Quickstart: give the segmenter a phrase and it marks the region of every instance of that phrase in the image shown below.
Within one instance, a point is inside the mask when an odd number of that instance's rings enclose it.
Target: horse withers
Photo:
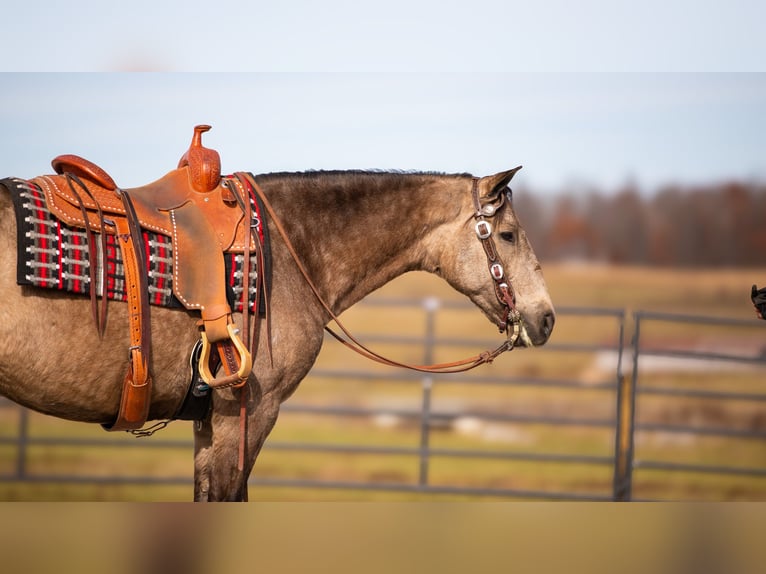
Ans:
[[[263,444],[277,419],[280,405],[293,393],[314,364],[323,343],[323,331],[330,320],[379,287],[408,271],[421,270],[436,274],[469,299],[513,341],[506,347],[545,344],[554,324],[554,311],[538,261],[514,211],[508,186],[516,169],[481,178],[457,174],[344,171],[264,174],[254,178],[273,212],[265,218],[271,240],[271,276],[269,320],[256,322],[259,345],[253,358],[253,369],[244,388],[215,390],[208,415],[195,426],[194,500],[246,500],[248,477]],[[91,303],[83,297],[16,284],[17,225],[9,191],[0,185],[0,394],[42,413],[76,421],[105,424],[113,421],[118,410],[129,345],[127,305],[110,301],[106,330],[101,338],[91,322]],[[148,420],[171,419],[187,392],[190,355],[198,334],[196,313],[182,309],[151,307],[151,326],[153,386]]]

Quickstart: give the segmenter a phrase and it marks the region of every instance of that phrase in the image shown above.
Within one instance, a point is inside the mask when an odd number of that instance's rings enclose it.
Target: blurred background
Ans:
[[[384,4],[342,0],[263,2],[100,2],[77,0],[55,6],[33,0],[5,5],[0,88],[0,165],[3,176],[29,177],[48,172],[51,157],[76,152],[102,165],[125,187],[153,180],[174,166],[197,122],[214,124],[205,141],[221,152],[225,171],[367,168],[491,173],[524,164],[514,181],[515,204],[541,258],[559,319],[549,346],[507,354],[474,377],[424,378],[371,370],[328,342],[312,375],[287,404],[251,478],[251,501],[386,500],[381,505],[319,504],[200,508],[124,505],[3,505],[4,563],[39,570],[73,564],[80,571],[163,571],[212,564],[251,571],[251,564],[314,570],[352,563],[365,571],[452,570],[511,563],[518,569],[604,571],[667,571],[746,572],[763,563],[761,505],[676,505],[484,504],[512,500],[765,500],[763,322],[755,321],[748,294],[751,283],[766,283],[763,230],[765,87],[763,69],[765,4],[748,0],[701,6],[693,0],[625,2],[547,0],[535,2],[392,0]],[[191,425],[178,422],[147,441],[108,435],[98,428],[51,419],[0,402],[0,501],[191,500]],[[353,309],[343,319],[382,350],[404,359],[449,359],[485,348],[498,337],[476,311],[432,276],[404,276]],[[137,553],[117,542],[115,519],[146,534]],[[482,504],[396,504],[401,501],[478,501]],[[189,544],[218,532],[228,544]],[[257,549],[255,558],[231,548]]]
[[[51,171],[48,161],[60,153],[76,153],[104,167],[123,188],[150,182],[173,168],[188,145],[195,123],[213,124],[204,144],[220,151],[224,172],[332,169],[394,169],[489,174],[524,164],[514,181],[514,205],[538,254],[559,316],[551,343],[542,349],[518,350],[469,375],[421,377],[373,367],[328,341],[311,376],[288,402],[252,476],[252,500],[593,499],[766,500],[766,323],[757,321],[749,298],[751,284],[766,284],[766,78],[763,74],[445,73],[108,73],[0,75],[0,165],[3,176],[31,177]],[[180,421],[150,440],[108,436],[98,428],[55,420],[0,402],[0,498],[7,500],[189,500],[191,493],[191,428]],[[496,331],[462,297],[429,275],[411,274],[398,279],[347,312],[343,319],[366,341],[402,361],[451,361],[498,344]]]

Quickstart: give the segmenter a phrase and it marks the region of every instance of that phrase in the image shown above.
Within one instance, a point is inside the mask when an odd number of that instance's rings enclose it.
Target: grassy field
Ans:
[[[256,466],[250,500],[465,500],[470,494],[435,494],[397,487],[417,485],[422,473],[417,452],[422,440],[420,420],[406,415],[420,411],[424,396],[424,380],[419,376],[399,380],[400,372],[371,365],[335,343],[327,343],[314,372],[289,401]],[[615,418],[615,370],[607,353],[536,350],[518,350],[469,375],[440,377],[427,381],[432,411],[443,415],[432,421],[427,440],[431,449],[526,455],[582,455],[606,459],[614,455],[614,428],[607,423]],[[190,423],[177,422],[151,439],[108,435],[97,427],[66,422],[30,413],[30,437],[72,437],[88,441],[109,440],[109,445],[61,447],[36,443],[29,447],[25,471],[30,481],[0,481],[0,500],[190,500],[192,463]],[[751,283],[766,284],[766,269],[689,271],[583,265],[551,265],[544,268],[553,301],[560,308],[585,306],[626,310],[626,342],[633,330],[631,311],[642,310],[749,319],[755,317],[748,297]],[[583,464],[433,455],[428,462],[428,484],[443,487],[578,493],[583,495],[609,496],[613,469],[607,463]],[[636,434],[636,459],[766,469],[766,446],[763,440],[644,431]],[[695,398],[639,394],[636,416],[638,424],[684,424],[766,432],[766,404],[762,401]],[[639,498],[710,500],[766,500],[766,477],[662,471],[639,467],[634,476],[634,495]],[[711,368],[648,368],[641,372],[640,385],[764,394],[766,368],[715,367]],[[653,325],[642,331],[642,340],[653,346],[737,350],[747,353],[766,346],[766,322],[746,329],[708,328],[692,325]],[[438,347],[432,360],[439,361],[477,353],[500,337],[478,310],[442,308],[435,321],[436,337],[479,340],[475,345]],[[364,339],[374,334],[423,336],[427,316],[421,307],[395,308],[360,305],[346,312],[343,320]],[[561,313],[551,343],[616,345],[619,331],[614,317],[583,317]],[[461,296],[431,276],[411,273],[370,296],[370,302],[402,297],[417,298],[435,296],[444,301],[463,301]],[[390,490],[290,487],[260,484],[278,478],[308,481],[378,483],[390,485]],[[293,443],[329,444],[345,450],[349,445],[401,449],[392,454],[347,452],[322,453],[286,448]],[[424,348],[411,343],[376,343],[380,351],[403,361],[423,362]],[[382,411],[380,416],[322,416],[304,412],[303,407],[331,406]],[[19,409],[5,403],[0,406],[0,437],[15,437],[18,427]],[[0,444],[0,475],[13,475],[18,467],[16,446]],[[591,422],[584,425],[525,423],[525,417],[576,418]],[[326,375],[327,370],[362,371],[372,372],[372,379]],[[158,476],[165,485],[130,484],[131,476]],[[533,384],[540,380],[573,380],[577,386]],[[98,477],[89,484],[77,484],[68,479],[77,476]],[[146,448],[151,441],[172,445],[167,448]],[[500,384],[511,377],[519,384]]]

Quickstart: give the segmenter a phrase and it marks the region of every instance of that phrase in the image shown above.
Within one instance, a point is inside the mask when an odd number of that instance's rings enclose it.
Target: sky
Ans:
[[[102,165],[123,188],[150,182],[173,168],[190,142],[193,126],[204,122],[214,127],[202,140],[221,154],[224,171],[300,171],[316,169],[391,169],[490,174],[523,164],[518,181],[542,192],[566,191],[569,187],[594,186],[607,192],[631,182],[648,191],[669,183],[698,184],[728,180],[766,180],[766,74],[406,73],[169,73],[7,74],[0,75],[0,172],[5,176],[29,177],[50,172],[50,160],[61,153],[75,153]]]
[[[101,70],[129,67],[184,71],[536,71],[762,71],[765,40],[763,30],[766,8],[762,0],[529,0],[321,0],[181,0],[67,0],[27,0],[5,3],[3,10],[5,50],[0,50],[0,61],[5,70]]]
[[[66,4],[29,0],[4,7],[6,26],[0,60],[0,174],[27,177],[50,172],[49,160],[61,153],[77,153],[103,166],[123,188],[143,184],[172,169],[190,141],[194,124],[214,125],[203,141],[221,152],[224,171],[300,171],[314,169],[395,169],[488,174],[523,165],[515,181],[543,193],[594,186],[608,192],[630,183],[648,192],[672,183],[695,185],[726,180],[766,180],[766,38],[761,29],[766,16],[766,4],[752,0],[693,2],[687,0],[603,1],[599,0],[518,2],[438,0],[373,2],[343,0],[262,2],[175,2],[70,0]]]

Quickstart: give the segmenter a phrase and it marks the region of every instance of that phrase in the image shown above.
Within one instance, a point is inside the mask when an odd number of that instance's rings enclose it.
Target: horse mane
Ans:
[[[464,173],[446,173],[435,171],[387,170],[375,169],[368,169],[364,170],[355,169],[351,170],[310,170],[299,172],[272,172],[258,175],[258,178],[270,179],[291,180],[299,182],[314,181],[325,183],[372,178],[393,183],[402,183],[404,179],[409,180],[419,178],[440,178],[457,179],[470,178],[472,174]]]

